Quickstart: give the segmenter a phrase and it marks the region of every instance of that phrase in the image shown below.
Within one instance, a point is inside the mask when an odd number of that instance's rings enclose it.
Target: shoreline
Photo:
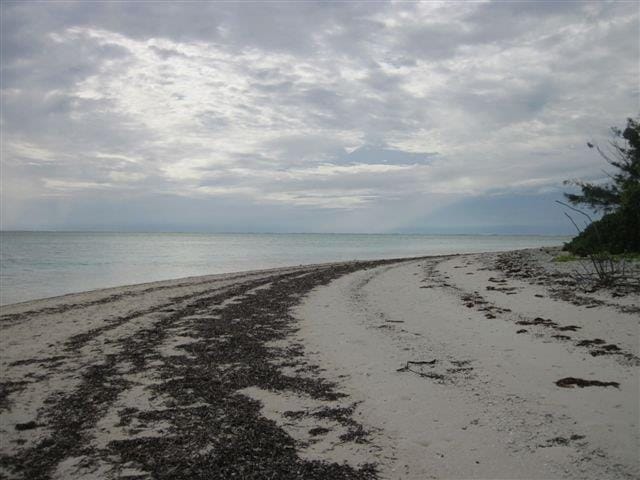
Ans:
[[[17,307],[22,307],[27,305],[66,299],[71,301],[70,297],[90,295],[98,295],[111,293],[116,294],[124,290],[138,290],[144,287],[155,288],[171,288],[182,284],[205,283],[218,280],[228,280],[254,274],[267,274],[304,268],[318,268],[349,264],[366,263],[382,261],[395,261],[414,260],[433,256],[438,257],[461,255],[467,255],[467,253],[459,253],[455,254],[402,257],[375,259],[352,260],[292,265],[288,265],[269,268],[242,270],[201,275],[186,276],[160,280],[119,285],[67,293],[0,305],[0,319],[6,315],[2,310]],[[484,254],[493,252],[480,252]]]
[[[538,249],[321,264],[193,277],[110,288],[1,306],[0,472],[20,478],[151,478],[170,474],[175,478],[247,476],[289,478],[575,478],[635,478],[640,472],[635,453],[638,448],[639,295],[635,292],[585,292],[568,282],[566,266],[549,264],[551,246]]]
[[[523,236],[513,237],[460,236],[453,238],[438,236],[399,236],[319,235],[307,238],[303,235],[284,235],[275,237],[267,235],[224,236],[198,235],[190,237],[178,234],[167,237],[150,235],[134,236],[124,234],[98,235],[76,233],[44,235],[40,238],[27,232],[23,240],[18,233],[3,235],[2,248],[3,266],[0,278],[1,289],[0,304],[6,305],[99,289],[197,276],[245,271],[357,260],[364,261],[392,258],[504,250],[559,245],[566,240],[562,237]],[[52,258],[50,250],[55,250],[56,254]]]

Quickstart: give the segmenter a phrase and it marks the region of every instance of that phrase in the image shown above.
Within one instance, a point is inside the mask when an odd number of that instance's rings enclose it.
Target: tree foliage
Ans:
[[[597,184],[580,181],[572,181],[564,182],[579,186],[580,194],[564,193],[571,204],[578,206],[585,206],[595,212],[600,212],[604,214],[601,219],[593,222],[566,246],[568,250],[583,255],[600,251],[615,253],[640,252],[640,119],[636,120],[629,118],[625,129],[611,128],[614,138],[610,143],[609,148],[606,152],[598,146],[588,143],[589,148],[595,148],[608,163],[617,169],[614,173],[607,173],[610,179],[609,183]]]

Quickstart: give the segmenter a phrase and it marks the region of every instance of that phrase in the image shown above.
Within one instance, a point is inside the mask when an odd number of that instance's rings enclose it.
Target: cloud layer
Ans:
[[[553,2],[297,3],[68,3],[3,2],[2,7],[2,228],[126,228],[297,231],[417,231],[468,225],[465,214],[442,216],[473,199],[501,198],[527,215],[537,202],[511,202],[512,197],[557,196],[563,178],[600,178],[603,162],[584,148],[585,140],[603,140],[608,128],[638,113],[638,6],[621,2]],[[485,226],[498,225],[491,212],[486,212]]]

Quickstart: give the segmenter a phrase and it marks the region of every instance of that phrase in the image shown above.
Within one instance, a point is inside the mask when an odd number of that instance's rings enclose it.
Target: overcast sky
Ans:
[[[65,229],[364,232],[570,232],[570,226],[552,200],[560,197],[564,178],[602,179],[605,162],[585,146],[587,141],[606,142],[609,126],[624,126],[626,117],[639,115],[639,4],[635,2],[347,2],[173,3],[23,2],[2,2],[1,74],[2,78],[2,229]]]

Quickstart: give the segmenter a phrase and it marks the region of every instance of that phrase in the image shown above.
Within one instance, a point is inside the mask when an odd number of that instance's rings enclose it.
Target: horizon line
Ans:
[[[238,231],[226,231],[222,232],[206,231],[137,230],[66,230],[34,229],[0,229],[0,233],[106,233],[129,234],[183,234],[206,235],[391,235],[399,236],[403,235],[438,236],[527,236],[564,237],[572,237],[573,235],[566,233],[482,233],[473,233],[437,232],[433,233],[421,232],[326,232],[311,232],[297,231],[291,232],[257,231],[246,232]]]

